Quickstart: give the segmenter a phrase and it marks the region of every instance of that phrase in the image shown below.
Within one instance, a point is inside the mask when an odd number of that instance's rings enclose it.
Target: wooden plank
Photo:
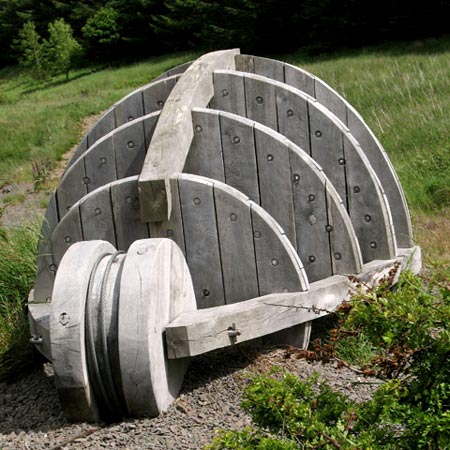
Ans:
[[[86,134],[81,141],[72,156],[67,165],[65,169],[65,172],[82,156],[87,149],[88,147],[88,139],[87,134]]]
[[[107,241],[116,247],[116,241],[115,232],[113,224],[113,215],[111,201],[110,186],[109,184],[85,196],[80,202],[80,214],[84,240],[93,240],[97,239]]]
[[[216,70],[213,75],[214,85],[214,95],[210,102],[210,108],[228,112],[246,117],[245,89],[244,86],[244,74],[230,71],[220,70]]]
[[[86,185],[89,193],[100,187],[117,179],[115,158],[113,144],[113,139],[111,134],[109,134],[100,139],[84,154],[85,174],[83,181]]]
[[[192,122],[194,130],[194,135],[183,172],[204,176],[215,179],[219,181],[225,181],[224,164],[223,160],[219,114],[216,110],[205,109],[196,108],[192,110]]]
[[[347,115],[346,106],[344,101],[340,95],[333,89],[328,85],[321,80],[315,77],[315,97],[319,103],[320,103],[324,106],[336,116],[343,124],[347,125]]]
[[[260,57],[254,57],[254,73],[280,82],[284,83],[285,79],[284,72],[284,63],[272,59]]]
[[[103,114],[103,115],[90,131],[88,135],[88,143],[87,141],[88,148],[92,146],[95,142],[116,128],[115,124],[114,109],[112,107]]]
[[[174,75],[178,75],[181,74],[186,71],[188,67],[192,64],[193,61],[190,61],[174,67],[165,72],[164,72],[153,80],[153,81],[157,81]]]
[[[340,274],[359,273],[362,269],[363,261],[361,251],[357,237],[350,218],[348,214],[345,206],[334,187],[328,180],[326,184],[327,213],[329,232],[330,250],[333,274]]]
[[[316,102],[312,101],[308,101],[308,107],[310,126],[311,155],[316,162],[321,166],[328,177],[335,187],[342,199],[346,200],[346,164],[343,146],[342,129],[328,111]]]
[[[143,120],[137,120],[129,123],[130,125],[117,129],[112,136],[112,140],[114,151],[117,179],[125,178],[131,176],[139,174],[144,161],[146,150],[146,142],[144,132],[144,124]]]
[[[377,259],[388,259],[395,256],[397,250],[396,246],[395,233],[392,226],[389,206],[379,181],[372,169],[368,160],[364,155],[359,146],[350,133],[345,133],[344,138],[344,145],[347,170],[347,178],[349,198],[349,212],[361,249],[364,262],[368,262]]]
[[[186,254],[184,233],[183,226],[183,221],[181,212],[180,197],[178,187],[178,181],[176,177],[170,180],[171,185],[172,203],[172,213],[170,219],[166,219],[161,222],[153,222],[148,224],[150,232],[150,236],[153,238],[168,238],[174,241],[181,249],[184,254]]]
[[[118,334],[118,347],[123,391],[128,411],[132,416],[156,416],[167,408],[176,397],[181,386],[188,361],[166,361],[163,333],[168,323],[181,313],[195,310],[195,298],[187,265],[181,252],[174,243],[166,239],[149,239],[137,241],[130,247],[124,265],[121,279],[120,292]]]
[[[40,344],[35,344],[35,348],[49,361],[52,361],[51,353],[50,330],[50,319],[51,305],[46,303],[39,303],[35,301],[33,297],[34,293],[34,289],[30,293],[28,300],[28,314],[30,325],[30,333],[32,337],[34,336],[43,340]]]
[[[112,107],[114,108],[115,126],[116,128],[126,123],[136,119],[143,116],[144,112],[143,97],[142,88],[139,88],[122,99]]]
[[[258,171],[260,198],[260,205],[278,222],[295,248],[297,244],[295,225],[293,197],[292,194],[292,181],[290,165],[289,152],[286,141],[282,140],[280,135],[267,128],[255,124],[255,140],[258,165]]]
[[[311,74],[304,70],[289,64],[285,64],[284,70],[285,72],[285,78],[284,82],[289,85],[304,92],[312,97],[315,97],[315,77]]]
[[[278,131],[297,145],[303,150],[310,154],[310,143],[309,122],[307,98],[299,93],[293,94],[292,89],[287,89],[283,86],[276,86],[276,99],[278,122]]]
[[[69,247],[75,243],[83,240],[79,208],[79,204],[77,202],[67,213],[55,229],[52,235],[51,242],[54,258],[54,263],[57,267]]]
[[[166,101],[172,90],[179,78],[179,75],[175,75],[170,77],[162,79],[156,82],[151,83],[143,88],[142,92],[143,94],[144,110],[146,115],[156,111],[160,111],[163,107]]]
[[[252,122],[248,121],[236,120],[236,117],[226,113],[220,113],[220,126],[222,142],[222,147],[225,170],[225,179],[227,184],[237,189],[259,204],[260,201],[258,183],[257,165],[253,126]]]
[[[186,259],[192,276],[198,309],[225,304],[225,298],[222,274],[222,269],[213,192],[213,184],[196,176],[180,175],[178,179],[181,207],[186,247]]]
[[[111,183],[111,198],[114,221],[114,225],[116,232],[116,236],[117,248],[125,252],[135,240],[147,238],[150,236],[147,224],[140,221],[140,202],[138,194],[138,190],[137,177],[130,177]]]
[[[328,222],[327,217],[327,207],[325,191],[325,178],[319,167],[307,155],[297,149],[290,152],[290,157],[292,188],[295,216],[295,224],[297,236],[297,251],[303,264],[308,277],[311,282],[326,278],[332,275],[332,269],[329,240],[327,229]]]
[[[50,320],[51,350],[53,366],[55,371],[55,382],[63,409],[66,416],[69,420],[84,421],[99,421],[99,413],[92,387],[89,381],[85,342],[85,306],[91,272],[98,260],[103,256],[115,250],[109,243],[95,241],[89,241],[73,247],[68,255],[62,262],[56,277]]]
[[[235,56],[236,71],[246,72],[251,73],[255,73],[254,61],[255,57],[251,55],[245,55],[239,54]]]
[[[258,279],[257,275],[253,237],[250,205],[247,197],[229,186],[221,183],[214,183],[214,194],[222,270],[226,304],[239,302],[253,298],[259,295]]]
[[[154,133],[155,128],[160,114],[159,112],[156,112],[149,115],[144,116],[143,119],[144,128],[145,142],[145,153],[147,153],[147,150],[149,146]]]
[[[201,354],[216,349],[253,339],[300,324],[304,323],[323,316],[334,310],[345,300],[349,298],[352,285],[346,276],[335,275],[329,278],[311,284],[307,292],[280,293],[263,296],[243,302],[181,314],[166,327],[166,339],[169,358],[181,358]],[[364,266],[364,272],[357,277],[363,279],[367,288],[377,284],[394,266],[401,258],[385,261],[375,261]],[[230,328],[238,329],[239,335],[231,339],[229,333]]]
[[[59,185],[56,190],[56,195],[59,218],[61,220],[74,204],[88,192],[86,182],[88,181],[86,177],[84,162],[84,157],[81,157],[66,172],[62,178]]]
[[[244,79],[245,93],[247,117],[271,128],[277,130],[278,128],[277,113],[275,92],[275,88],[273,84],[264,79],[258,78],[254,75],[247,73]]]
[[[214,90],[212,75],[215,70],[220,68],[225,69],[234,68],[234,56],[239,50],[225,50],[211,53],[204,55],[194,62],[183,75],[173,89],[162,111],[146,156],[139,180],[139,192],[142,208],[141,212],[143,221],[149,222],[162,220],[171,213],[168,201],[170,197],[170,185],[168,181],[172,174],[181,172],[184,167],[193,136],[191,112],[193,107],[206,107],[213,96]]]
[[[408,208],[405,196],[398,177],[386,152],[378,140],[366,124],[363,119],[351,105],[347,104],[348,126],[352,134],[361,146],[362,150],[369,160],[385,191],[390,205],[397,241],[399,247],[410,247],[413,245],[412,236],[412,227]]]
[[[279,226],[268,213],[253,202],[251,206],[253,232],[259,284],[260,295],[264,295],[276,292],[291,292],[308,290],[308,281],[301,262],[294,248]]]

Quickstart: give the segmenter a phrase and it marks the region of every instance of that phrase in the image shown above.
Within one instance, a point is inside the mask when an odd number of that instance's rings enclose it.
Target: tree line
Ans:
[[[67,52],[71,55],[72,65],[84,57],[85,62],[101,62],[131,58],[135,59],[168,52],[194,48],[207,50],[239,46],[243,52],[262,54],[285,52],[300,48],[318,52],[380,43],[385,41],[419,39],[449,32],[450,2],[446,0],[429,0],[425,2],[408,2],[404,0],[379,0],[375,2],[363,0],[132,0],[0,0],[0,67],[29,59],[36,48],[40,48],[40,71],[49,70],[48,66],[58,52],[52,54],[51,46],[59,42],[65,50],[65,64],[60,63],[49,72],[67,67]],[[63,40],[63,44],[57,40],[57,34]]]

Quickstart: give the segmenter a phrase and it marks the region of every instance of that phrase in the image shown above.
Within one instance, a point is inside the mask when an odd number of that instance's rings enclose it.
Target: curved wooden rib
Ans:
[[[296,145],[273,130],[257,122],[229,113],[209,109],[195,108],[192,112],[193,126],[195,133],[185,167],[185,172],[212,178],[218,177],[229,185],[248,195],[250,199],[261,205],[281,226],[290,240],[304,264],[310,282],[325,278],[334,274],[358,273],[362,266],[362,259],[357,239],[350,220],[342,201],[331,183],[316,162]]]
[[[316,101],[299,90],[267,78],[247,73],[220,70],[215,72],[214,77],[215,96],[211,103],[215,108],[226,110],[233,113],[244,111],[247,117],[278,131],[311,154],[312,158],[320,165],[345,202],[359,241],[364,261],[393,258],[396,253],[396,243],[389,205],[378,178],[360,147],[351,134],[337,118]],[[233,96],[234,102],[229,101],[230,95],[223,96],[224,89],[227,93],[242,92],[240,96]]]
[[[195,61],[185,72],[169,96],[162,112],[146,157],[139,181],[139,190],[143,206],[142,213],[143,220],[147,222],[157,222],[165,220],[171,214],[169,177],[174,173],[182,172],[193,135],[190,112],[193,107],[206,107],[211,99],[214,93],[212,75],[213,71],[220,68],[225,69],[234,69],[234,56],[240,51],[236,50],[225,50],[206,54]]]
[[[341,96],[322,80],[304,70],[289,64],[274,60],[260,57],[245,55],[236,55],[236,70],[258,74],[285,83],[298,89],[313,97],[334,114],[347,126],[352,134],[358,141],[378,176],[385,191],[390,204],[397,241],[400,247],[412,247],[412,230],[409,212],[405,196],[394,168],[385,150],[358,112]]]
[[[117,102],[105,112],[84,137],[75,151],[66,168],[67,170],[93,145],[100,139],[115,129],[128,122],[162,109],[170,93],[180,77],[179,73],[174,75],[156,80],[139,88],[126,96]]]

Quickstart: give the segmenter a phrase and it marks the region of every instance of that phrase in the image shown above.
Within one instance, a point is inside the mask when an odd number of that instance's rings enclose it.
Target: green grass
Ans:
[[[444,38],[385,46],[313,58],[300,53],[283,56],[285,60],[302,67],[326,81],[350,102],[363,117],[385,148],[395,167],[404,188],[408,202],[413,211],[429,211],[450,206],[450,38]]]
[[[54,162],[81,139],[81,120],[87,116],[99,113],[136,88],[142,86],[161,73],[174,66],[195,58],[195,54],[177,54],[169,56],[154,58],[144,62],[122,67],[113,67],[95,70],[91,69],[72,71],[70,82],[64,83],[64,75],[47,82],[40,82],[32,79],[17,68],[7,68],[0,71],[0,127],[2,131],[0,138],[0,186],[12,181],[23,180],[32,181],[31,161],[43,160],[48,157]]]

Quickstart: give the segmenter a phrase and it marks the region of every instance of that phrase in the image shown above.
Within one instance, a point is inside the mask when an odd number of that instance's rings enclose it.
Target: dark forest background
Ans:
[[[450,0],[432,0],[417,2],[398,0],[359,1],[355,0],[221,0],[161,0],[0,0],[0,67],[16,63],[20,58],[21,48],[17,44],[20,31],[26,22],[33,22],[36,30],[44,40],[48,34],[48,25],[60,17],[72,28],[73,34],[83,50],[84,63],[143,58],[164,53],[183,50],[210,50],[218,48],[240,47],[241,51],[263,55],[284,52],[301,48],[313,53],[370,45],[389,41],[419,39],[445,34],[450,31]]]

